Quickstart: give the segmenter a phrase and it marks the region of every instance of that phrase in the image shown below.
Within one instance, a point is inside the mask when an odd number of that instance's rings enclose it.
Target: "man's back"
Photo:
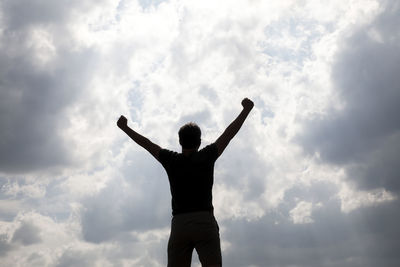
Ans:
[[[213,211],[212,198],[212,188],[214,179],[213,174],[214,168],[214,164],[218,156],[217,148],[215,144],[211,144],[198,151],[193,152],[189,155],[183,155],[185,154],[162,149],[159,154],[159,158],[161,163],[167,172],[170,184],[170,188],[172,197],[172,211],[173,215],[190,212],[199,211]]]

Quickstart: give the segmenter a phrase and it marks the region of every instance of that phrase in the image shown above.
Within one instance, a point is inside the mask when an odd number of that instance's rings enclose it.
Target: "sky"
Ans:
[[[129,126],[164,148],[180,152],[177,132],[184,123],[194,121],[202,128],[202,146],[213,143],[241,110],[240,102],[245,97],[253,99],[255,106],[242,128],[216,163],[213,193],[215,214],[219,224],[224,267],[351,267],[400,266],[400,200],[400,29],[400,2],[388,0],[281,0],[277,1],[245,0],[228,1],[162,0],[0,0],[0,266],[166,266],[166,253],[171,220],[170,192],[166,173],[157,161],[116,127],[116,122],[121,113],[127,117]],[[195,252],[192,266],[200,266]]]

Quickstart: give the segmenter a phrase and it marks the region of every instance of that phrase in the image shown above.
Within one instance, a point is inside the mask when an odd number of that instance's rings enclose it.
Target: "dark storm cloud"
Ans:
[[[71,161],[68,154],[68,145],[61,136],[62,132],[68,125],[68,121],[65,115],[65,109],[78,98],[80,92],[84,90],[91,78],[91,72],[95,56],[91,50],[83,49],[72,51],[63,42],[70,39],[68,32],[63,24],[63,15],[71,11],[67,6],[48,5],[42,1],[20,2],[22,1],[5,1],[1,6],[3,17],[3,33],[1,37],[2,47],[0,54],[0,172],[23,172],[65,164]],[[55,54],[50,62],[42,66],[34,45],[37,40],[32,39],[32,34],[36,27],[43,27],[54,42]]]
[[[333,67],[332,78],[335,87],[344,105],[344,110],[338,110],[331,109],[327,116],[307,122],[305,127],[306,131],[298,140],[308,153],[319,153],[322,160],[334,164],[346,166],[349,178],[362,188],[370,189],[379,187],[398,192],[400,188],[400,167],[400,107],[399,103],[400,97],[400,33],[398,27],[400,23],[400,6],[398,2],[388,1],[383,12],[370,24],[357,29],[353,33],[345,42],[341,50],[337,53],[336,62]]]

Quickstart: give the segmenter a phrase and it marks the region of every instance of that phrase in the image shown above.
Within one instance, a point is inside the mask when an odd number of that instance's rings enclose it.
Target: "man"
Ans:
[[[168,267],[185,267],[190,266],[193,249],[197,250],[202,267],[218,267],[222,265],[219,231],[219,227],[213,214],[212,194],[214,163],[223,152],[231,140],[238,132],[254,105],[250,99],[244,98],[241,103],[243,108],[241,112],[216,141],[200,150],[201,136],[200,128],[195,123],[189,123],[180,128],[178,135],[183,152],[179,153],[163,149],[127,126],[127,119],[122,115],[116,124],[138,144],[144,148],[162,164],[168,175],[172,199],[172,214],[171,231],[168,246]]]

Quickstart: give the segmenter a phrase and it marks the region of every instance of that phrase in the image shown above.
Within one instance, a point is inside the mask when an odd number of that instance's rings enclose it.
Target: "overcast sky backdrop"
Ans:
[[[255,107],[239,133],[216,163],[214,193],[215,213],[220,225],[224,265],[231,267],[355,267],[400,267],[400,104],[400,2],[393,0],[278,0],[274,1],[122,0],[0,0],[0,266],[166,266],[166,251],[171,219],[170,195],[167,176],[161,165],[115,126],[120,114],[126,114],[130,126],[164,148],[180,151],[176,131],[187,121],[196,121],[202,129],[203,146],[213,142],[241,110],[240,100],[246,96],[254,100]],[[193,265],[198,266],[197,254],[193,254]]]

